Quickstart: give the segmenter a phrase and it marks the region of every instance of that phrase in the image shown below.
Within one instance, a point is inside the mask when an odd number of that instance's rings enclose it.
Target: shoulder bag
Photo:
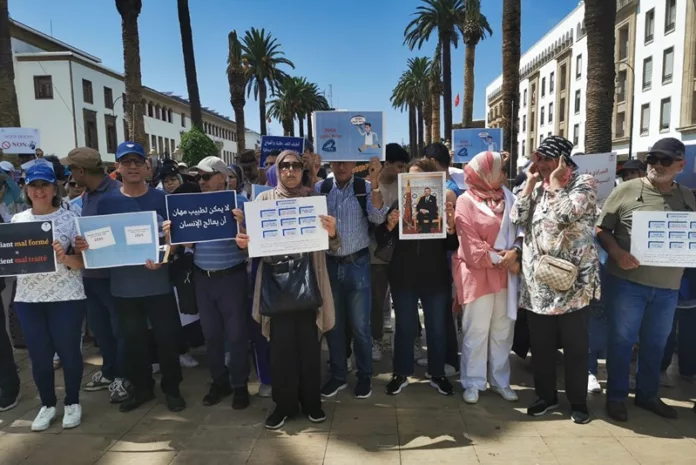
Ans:
[[[262,267],[261,298],[260,314],[271,317],[283,314],[314,310],[318,310],[323,304],[312,260],[312,253],[306,253],[301,255],[287,256],[277,261],[269,262],[264,261]]]

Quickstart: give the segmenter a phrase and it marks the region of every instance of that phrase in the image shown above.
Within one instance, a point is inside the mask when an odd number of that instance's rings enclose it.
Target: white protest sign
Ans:
[[[616,171],[616,153],[604,153],[602,154],[592,154],[576,156],[572,157],[572,161],[578,165],[578,174],[589,174],[595,177],[597,181],[597,203],[601,205],[610,194],[615,185]]]
[[[146,244],[150,244],[153,242],[152,237],[152,230],[150,225],[137,225],[135,226],[126,226],[124,229],[126,241],[128,245]]]
[[[636,212],[632,215],[631,253],[640,262],[641,266],[680,267],[696,267],[696,212]]]
[[[115,245],[116,243],[111,227],[105,227],[85,232],[84,237],[88,244],[90,249],[94,250]]]
[[[36,149],[40,146],[40,133],[38,129],[24,128],[0,128],[0,149],[7,154],[34,154]]]

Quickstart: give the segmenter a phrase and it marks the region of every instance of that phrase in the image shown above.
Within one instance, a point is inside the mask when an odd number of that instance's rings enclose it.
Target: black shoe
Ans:
[[[347,384],[345,380],[341,381],[334,378],[332,378],[325,383],[321,390],[322,397],[332,397],[336,395],[339,391],[346,388]]]
[[[575,424],[585,424],[589,423],[590,419],[590,415],[586,405],[571,405],[571,418]]]
[[[395,374],[393,374],[390,380],[385,389],[386,395],[396,395],[400,393],[409,383],[407,377]]]
[[[248,389],[245,385],[244,387],[238,387],[234,389],[234,392],[232,404],[232,408],[235,410],[240,410],[245,409],[249,406],[250,402],[250,398]]]
[[[545,414],[550,410],[558,408],[558,401],[555,399],[550,403],[540,398],[537,398],[532,405],[528,407],[527,412],[528,416],[541,416]]]
[[[126,413],[136,409],[145,403],[155,399],[154,391],[150,390],[145,392],[135,393],[131,395],[125,400],[119,404],[119,412]]]
[[[439,393],[443,395],[450,396],[454,394],[454,389],[452,385],[446,377],[432,377],[430,381],[430,385],[438,390]]]
[[[172,412],[178,412],[182,411],[186,408],[186,404],[184,399],[182,398],[180,394],[175,395],[171,395],[167,394],[166,397],[166,402],[168,409]]]
[[[313,423],[323,423],[326,419],[326,415],[323,409],[319,408],[309,413],[308,416],[309,421]]]
[[[267,418],[265,423],[265,427],[270,430],[276,430],[282,427],[289,416],[283,413],[276,407],[269,417]]]
[[[3,395],[3,397],[0,397],[0,412],[8,411],[16,407],[18,404],[21,396],[18,394],[16,395]]]
[[[355,397],[359,399],[365,399],[370,397],[371,393],[371,379],[367,377],[358,378],[354,393]]]
[[[620,422],[626,422],[628,419],[627,409],[624,401],[608,401],[606,404],[606,411],[609,417],[615,421]]]
[[[212,383],[209,392],[203,399],[203,405],[210,406],[218,404],[223,398],[228,396],[233,393],[233,389],[230,384],[225,384],[221,385],[216,383]]]
[[[678,415],[677,410],[670,406],[665,404],[660,398],[656,397],[648,400],[640,400],[636,397],[635,402],[636,406],[652,412],[664,418],[671,419],[676,419]]]

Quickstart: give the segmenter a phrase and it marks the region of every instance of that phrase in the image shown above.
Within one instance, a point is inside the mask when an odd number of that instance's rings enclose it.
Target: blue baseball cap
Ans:
[[[128,154],[135,154],[145,159],[147,158],[144,149],[142,145],[134,142],[127,141],[120,144],[117,149],[115,157],[117,161]]]
[[[56,184],[57,181],[55,173],[52,166],[44,164],[35,164],[28,169],[26,175],[26,183],[29,184],[34,181],[40,180],[45,181],[52,184]]]

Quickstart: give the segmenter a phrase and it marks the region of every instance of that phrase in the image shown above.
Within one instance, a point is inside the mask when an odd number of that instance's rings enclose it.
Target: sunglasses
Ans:
[[[206,181],[206,182],[213,178],[217,173],[207,173],[203,174],[200,174],[196,177],[200,180]]]
[[[128,167],[128,166],[132,166],[141,167],[145,165],[145,160],[141,158],[133,158],[129,159],[119,160],[119,164]]]
[[[661,157],[651,154],[646,157],[646,164],[650,165],[654,165],[659,164],[664,167],[669,167],[675,162],[681,160],[669,157]]]
[[[292,169],[294,171],[301,171],[304,167],[303,163],[299,162],[282,162],[277,166],[283,171],[288,171]]]

